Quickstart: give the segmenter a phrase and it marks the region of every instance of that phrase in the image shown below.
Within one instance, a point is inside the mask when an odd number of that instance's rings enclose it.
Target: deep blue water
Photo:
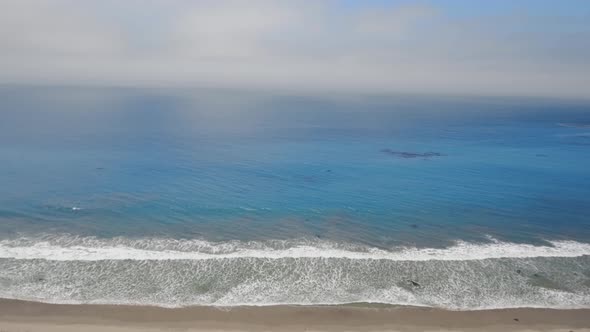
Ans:
[[[469,307],[590,305],[590,265],[588,260],[590,237],[590,103],[533,99],[503,98],[293,96],[237,91],[3,87],[0,91],[0,248],[36,249],[26,260],[13,253],[0,254],[5,273],[0,273],[0,296],[52,301],[150,303],[169,305],[254,303],[314,303],[379,302],[464,308]],[[254,272],[243,272],[212,294],[221,273],[229,273],[226,258],[222,266],[159,267],[167,271],[188,271],[202,279],[210,272],[212,280],[196,280],[197,288],[158,288],[140,296],[116,287],[108,292],[82,277],[81,270],[98,269],[116,277],[122,263],[107,256],[90,267],[85,259],[39,260],[42,244],[63,249],[83,244],[92,248],[119,246],[153,250],[203,251],[202,243],[223,250],[298,248],[305,244],[318,251],[344,247],[348,252],[380,250],[396,252],[394,248],[451,248],[459,241],[477,246],[496,243],[516,246],[510,252],[526,252],[526,245],[547,246],[560,242],[579,246],[556,258],[522,254],[527,262],[498,260],[495,270],[529,269],[526,276],[516,275],[508,298],[480,302],[454,297],[455,290],[445,288],[449,299],[441,301],[433,295],[444,291],[431,288],[428,296],[399,284],[408,276],[422,280],[427,269],[434,275],[456,264],[481,264],[457,267],[485,274],[490,272],[479,269],[488,249],[481,247],[476,259],[433,261],[433,265],[371,266],[379,262],[335,261],[293,262],[297,272],[288,276],[290,285],[310,278],[310,268],[319,280],[334,273],[356,280],[353,284],[335,285],[329,294],[315,293],[320,285],[303,285],[286,298],[276,296],[286,276],[278,276],[253,293],[230,293],[256,279]],[[258,270],[267,264],[289,264],[278,259],[261,262],[246,257],[232,261],[238,271]],[[393,284],[381,279],[367,286],[370,292],[353,290],[375,268],[382,277],[401,270]],[[74,276],[68,286],[56,271],[75,268]],[[564,263],[579,276],[570,280],[553,274],[562,272]],[[69,293],[62,288],[82,284],[88,293]],[[209,261],[179,260],[176,264],[204,264]],[[30,271],[26,278],[5,271]],[[571,302],[559,302],[569,295],[558,292],[574,292]],[[497,289],[499,280],[492,282],[489,290]],[[381,288],[388,296],[374,296]],[[475,293],[486,292],[471,284]]]

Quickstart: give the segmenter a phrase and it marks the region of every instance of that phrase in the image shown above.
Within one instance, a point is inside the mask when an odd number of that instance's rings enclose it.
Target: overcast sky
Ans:
[[[389,1],[319,0],[267,1],[181,0],[0,0],[0,83],[120,85],[130,86],[198,86],[352,93],[391,93],[395,92],[574,97],[590,98],[590,0],[520,0],[512,1],[492,0]]]

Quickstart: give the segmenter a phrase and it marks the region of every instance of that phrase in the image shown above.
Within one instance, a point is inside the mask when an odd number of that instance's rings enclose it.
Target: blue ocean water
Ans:
[[[239,91],[108,88],[7,87],[0,88],[0,297],[56,302],[153,304],[167,306],[204,305],[332,304],[366,302],[465,309],[526,306],[555,307],[590,307],[590,103],[518,98],[474,98],[411,96],[301,96]]]

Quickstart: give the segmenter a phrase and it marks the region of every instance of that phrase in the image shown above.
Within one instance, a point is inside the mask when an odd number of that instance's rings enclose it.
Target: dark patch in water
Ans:
[[[414,287],[421,287],[421,285],[417,282],[413,280],[408,280],[409,283]]]
[[[428,152],[422,153],[410,152],[396,151],[389,149],[382,149],[381,152],[384,153],[398,157],[407,159],[418,158],[427,158],[444,156],[446,155],[441,153],[435,152]]]
[[[413,280],[409,279],[406,280],[402,281],[401,281],[396,284],[399,286],[399,287],[411,292],[413,292],[422,286],[417,282]]]
[[[33,280],[36,282],[38,282],[42,283],[46,281],[46,279],[44,275],[42,274],[38,274],[33,276]]]

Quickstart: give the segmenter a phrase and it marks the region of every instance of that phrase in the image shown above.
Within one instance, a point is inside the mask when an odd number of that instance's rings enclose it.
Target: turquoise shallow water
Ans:
[[[436,306],[456,309],[524,306],[585,307],[590,305],[590,105],[579,102],[495,98],[282,96],[231,91],[2,87],[0,95],[0,296],[60,302],[145,303],[169,306],[204,304],[222,305],[295,303],[302,304],[367,302]]]

